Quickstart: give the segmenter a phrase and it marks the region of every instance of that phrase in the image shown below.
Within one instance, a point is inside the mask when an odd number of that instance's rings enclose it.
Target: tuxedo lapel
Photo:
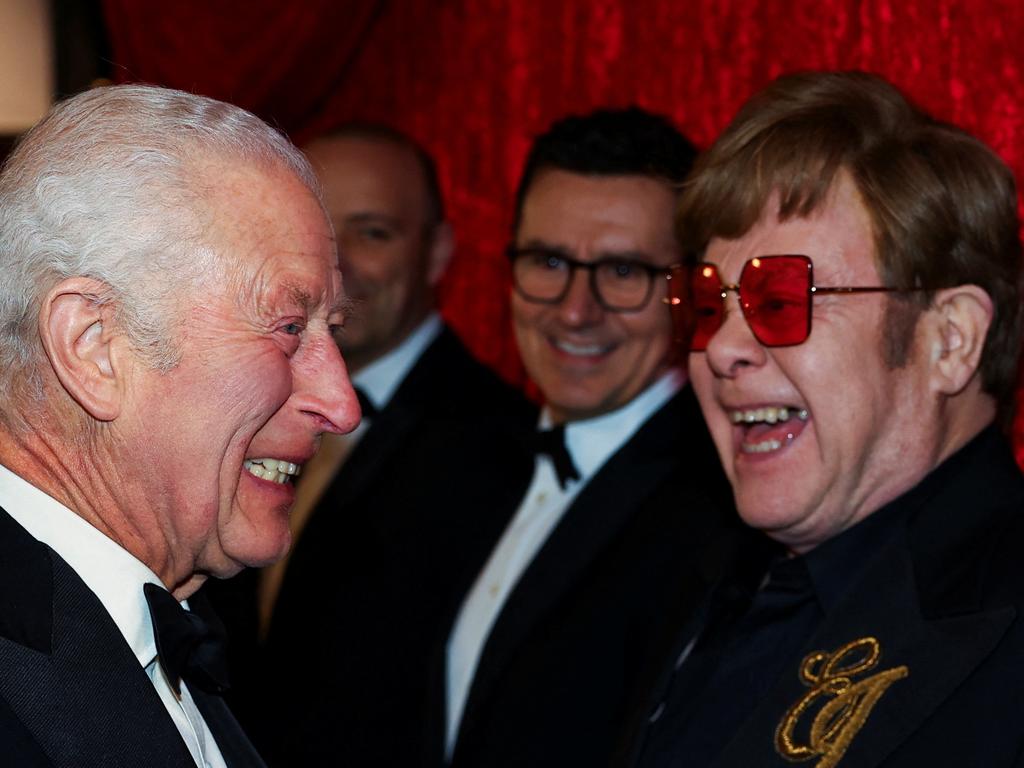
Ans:
[[[222,697],[194,689],[192,693],[196,705],[213,735],[228,768],[265,768],[265,764],[236,720]]]
[[[477,704],[487,699],[488,692],[521,642],[586,573],[588,568],[629,522],[648,496],[679,464],[678,446],[681,406],[678,395],[648,421],[608,462],[590,481],[573,503],[523,574],[504,606],[485,644],[467,701],[461,732],[471,731]]]
[[[376,417],[343,466],[320,507],[332,509],[345,509],[371,485],[382,467],[389,466],[388,458],[402,445],[432,403],[445,400],[437,396],[437,389],[444,377],[436,375],[436,371],[465,365],[454,360],[458,343],[449,329],[445,328],[426,350],[410,371],[387,404]]]
[[[194,762],[147,676],[101,603],[61,558],[31,537],[0,509],[0,600],[5,608],[0,615],[0,695],[58,768],[80,768],[84,766],[136,766],[182,768],[194,766]],[[26,599],[11,604],[13,584],[26,585]],[[11,573],[13,564],[19,564],[28,570]]]
[[[222,696],[207,693],[194,685],[190,690],[196,706],[210,730],[225,761],[228,768],[266,768],[265,764],[230,710]],[[189,609],[201,616],[208,624],[219,625],[222,632],[223,626],[204,592],[200,591],[189,599]]]
[[[415,423],[415,414],[411,414],[397,402],[392,402],[378,416],[349,456],[319,506],[331,509],[347,509],[373,482],[381,467],[387,465],[389,457],[408,435]]]

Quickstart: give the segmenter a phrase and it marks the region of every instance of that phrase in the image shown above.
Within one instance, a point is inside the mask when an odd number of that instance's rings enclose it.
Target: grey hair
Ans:
[[[283,135],[244,109],[208,98],[154,86],[126,85],[93,89],[62,102],[25,135],[0,172],[0,419],[12,426],[19,420],[13,412],[44,397],[42,348],[37,329],[40,301],[59,281],[75,276],[90,277],[105,286],[95,302],[113,306],[117,321],[137,350],[157,369],[170,369],[181,359],[171,332],[178,295],[217,265],[200,241],[206,224],[202,204],[204,192],[217,182],[199,171],[205,161],[238,162],[269,171],[279,169],[293,172],[320,201],[320,186],[307,160]]]

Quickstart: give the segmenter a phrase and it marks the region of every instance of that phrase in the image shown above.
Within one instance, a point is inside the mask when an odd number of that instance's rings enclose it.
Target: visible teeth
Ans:
[[[735,424],[748,424],[761,423],[774,424],[787,421],[794,415],[803,422],[809,418],[807,409],[801,409],[795,412],[788,407],[768,407],[755,409],[735,410],[729,413],[730,420]]]
[[[765,453],[777,450],[782,447],[782,442],[778,440],[773,439],[753,444],[742,444],[741,449],[746,453]]]
[[[245,460],[243,464],[246,471],[259,478],[272,481],[281,484],[288,482],[292,477],[299,474],[301,467],[285,460],[269,458],[261,458],[263,459]]]
[[[563,341],[560,341],[555,343],[559,349],[572,355],[585,356],[593,356],[602,354],[607,350],[607,346],[595,344],[587,345],[578,345]]]

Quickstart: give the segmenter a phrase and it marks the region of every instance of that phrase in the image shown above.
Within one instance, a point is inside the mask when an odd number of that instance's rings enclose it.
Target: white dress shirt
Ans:
[[[433,312],[395,348],[354,374],[352,378],[353,384],[364,392],[378,410],[382,410],[389,402],[395,392],[426,349],[442,331],[443,324],[438,312]]]
[[[153,627],[143,587],[148,582],[164,587],[160,580],[147,566],[76,514],[5,467],[0,464],[0,504],[30,535],[51,548],[66,561],[104,606],[148,676],[199,768],[227,768],[224,759],[207,725],[199,712],[185,683],[180,683],[181,697],[176,695],[158,663]]]
[[[465,600],[448,641],[446,686],[447,700],[446,755],[451,757],[468,695],[484,646],[509,594],[579,493],[612,455],[616,453],[650,417],[660,409],[682,386],[685,380],[680,370],[671,369],[630,402],[614,411],[588,420],[566,423],[566,447],[580,475],[579,480],[569,480],[565,489],[560,486],[551,457],[541,454],[536,457],[533,479],[519,507]],[[545,410],[541,412],[539,429],[551,427],[551,415]]]

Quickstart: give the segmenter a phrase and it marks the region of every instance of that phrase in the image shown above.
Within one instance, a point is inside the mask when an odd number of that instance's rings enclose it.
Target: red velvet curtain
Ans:
[[[601,105],[634,103],[670,115],[699,146],[708,145],[749,95],[782,72],[815,68],[866,69],[886,76],[937,116],[961,125],[991,144],[1024,179],[1024,4],[1016,0],[508,0],[312,0],[288,4],[272,0],[250,0],[244,4],[188,0],[157,5],[127,0],[104,0],[118,79],[158,82],[233,100],[278,124],[300,140],[338,121],[355,117],[390,122],[416,136],[437,156],[460,247],[442,287],[442,311],[478,355],[514,382],[523,377],[509,329],[507,272],[500,252],[508,237],[513,188],[531,137],[560,115]]]

